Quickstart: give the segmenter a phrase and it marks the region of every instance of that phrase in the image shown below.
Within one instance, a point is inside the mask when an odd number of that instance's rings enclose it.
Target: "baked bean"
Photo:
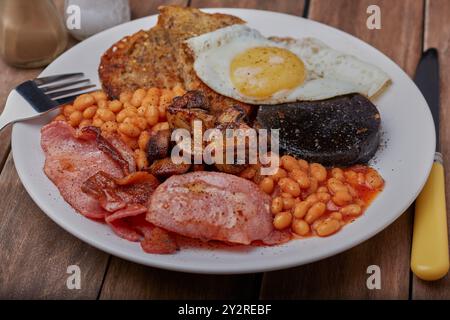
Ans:
[[[298,197],[300,195],[301,191],[299,186],[297,182],[296,182],[290,178],[281,178],[278,183],[282,191],[290,194],[294,197]]]
[[[105,122],[98,117],[94,116],[93,120],[92,121],[92,125],[96,127],[99,127],[100,128],[103,124]]]
[[[133,93],[129,92],[121,92],[119,96],[119,98],[120,102],[125,103],[125,102],[129,102],[131,99],[133,95]]]
[[[280,197],[276,197],[272,200],[271,209],[272,214],[276,214],[282,211],[283,209],[283,198]]]
[[[145,130],[147,127],[147,123],[146,119],[142,117],[137,116],[132,118],[132,123],[141,130]]]
[[[317,189],[317,193],[319,193],[328,192],[328,188],[324,186],[322,186]]]
[[[352,186],[348,185],[346,186],[348,191],[352,197],[357,197],[358,193],[357,192]]]
[[[68,118],[69,122],[69,124],[73,127],[74,127],[78,126],[83,119],[83,115],[82,115],[81,111],[76,110],[70,114]]]
[[[82,111],[96,102],[93,96],[89,94],[82,94],[75,99],[73,105],[77,111]]]
[[[359,185],[364,185],[365,181],[365,177],[363,173],[361,172],[359,172],[357,176],[357,180]]]
[[[345,177],[344,172],[341,168],[333,168],[331,171],[331,173],[332,177],[338,180],[343,182],[345,181]]]
[[[325,213],[326,209],[326,205],[325,204],[321,202],[316,202],[318,203],[313,204],[309,210],[307,212],[305,219],[305,221],[309,224],[313,223],[316,220]]]
[[[124,109],[128,110],[127,111],[127,112],[132,113],[135,115],[139,114],[138,113],[138,111],[137,107],[134,106],[130,104],[125,103],[124,105]]]
[[[135,115],[137,114],[133,112],[132,109],[122,109],[116,116],[116,121],[119,122],[123,122],[126,118],[131,117],[137,116]]]
[[[75,111],[75,107],[74,106],[69,104],[70,105],[65,105],[63,108],[63,113],[65,117],[69,117],[71,113]]]
[[[118,128],[117,122],[111,121],[107,121],[102,124],[101,129],[102,131],[110,133],[116,132]]]
[[[135,161],[138,169],[141,170],[142,170],[148,167],[148,162],[146,154],[146,152],[142,150],[138,149],[137,148],[134,152]]]
[[[282,168],[278,167],[276,170],[276,172],[272,175],[272,179],[277,182],[282,178],[288,177],[286,176],[288,175],[287,172]]]
[[[90,93],[94,98],[96,102],[103,100],[107,100],[107,96],[105,92],[101,91],[96,91],[91,93]]]
[[[384,182],[380,175],[374,170],[370,170],[370,171],[366,173],[365,177],[365,181],[367,186],[372,189],[377,189],[382,187],[384,183]]]
[[[322,237],[331,235],[332,234],[336,232],[340,229],[341,225],[339,221],[335,219],[326,219],[317,226],[316,231],[318,235]]]
[[[322,182],[326,180],[327,176],[327,172],[325,167],[318,163],[311,163],[310,166],[310,170],[311,176],[312,176],[317,179],[318,182]]]
[[[145,117],[149,125],[149,126],[153,126],[157,124],[159,119],[159,112],[157,107],[152,105],[150,105],[149,107],[148,105],[145,115]]]
[[[293,213],[296,218],[303,218],[306,214],[309,208],[311,207],[312,203],[307,201],[302,201],[298,203],[297,202],[294,208]]]
[[[168,122],[162,122],[158,123],[152,127],[152,130],[155,132],[164,130],[168,130],[169,129],[169,125]]]
[[[282,230],[290,226],[292,221],[292,214],[289,212],[285,211],[283,212],[277,213],[274,218],[273,223],[274,227],[279,230]]]
[[[139,89],[135,90],[131,98],[130,102],[133,106],[137,107],[141,105],[143,100],[147,93],[145,89]]]
[[[65,114],[60,114],[56,116],[53,120],[54,121],[65,121],[66,119],[64,115]]]
[[[138,144],[140,149],[145,151],[147,149],[147,145],[150,138],[150,133],[147,131],[142,131],[139,136],[138,140]]]
[[[354,203],[358,205],[362,208],[364,208],[365,204],[365,202],[361,199],[358,198],[354,200]]]
[[[122,103],[118,100],[113,100],[108,103],[108,107],[112,112],[117,113],[122,110]]]
[[[310,177],[310,185],[308,189],[307,190],[307,194],[311,194],[317,191],[318,187],[318,183],[319,184],[316,178],[312,177]]]
[[[358,175],[355,171],[351,170],[346,170],[344,174],[347,182],[351,184],[357,184],[358,182]]]
[[[362,208],[357,204],[350,204],[340,209],[340,213],[341,213],[344,215],[357,216],[361,214],[362,212]]]
[[[92,124],[92,120],[90,119],[83,119],[78,126],[80,128],[86,127],[87,126],[91,126]]]
[[[319,201],[318,196],[317,198],[317,194],[313,193],[306,197],[305,201],[309,202],[311,205]]]
[[[291,171],[296,168],[299,169],[300,167],[296,159],[293,157],[289,155],[283,155],[280,159],[281,164],[285,170],[286,169],[287,171]]]
[[[294,197],[290,194],[285,192],[283,192],[279,195],[283,198],[292,198]]]
[[[139,136],[140,135],[140,131],[137,127],[130,123],[128,123],[122,122],[124,123],[120,123],[117,130],[129,137],[135,138]]]
[[[283,201],[283,210],[288,210],[292,209],[295,205],[296,204],[295,199],[291,197],[291,198],[282,197]]]
[[[329,217],[336,220],[341,221],[342,219],[342,214],[339,212],[332,212]]]
[[[269,177],[264,177],[266,178],[263,178],[259,185],[261,190],[267,194],[271,194],[273,192],[274,188],[274,183],[273,179]]]
[[[114,121],[116,118],[115,114],[111,111],[108,109],[104,108],[100,108],[96,110],[96,115],[105,122],[108,121]]]
[[[142,104],[146,106],[151,105],[157,106],[160,104],[160,100],[161,90],[158,88],[150,88],[147,92],[147,93],[142,103]]]
[[[316,194],[319,201],[326,203],[331,199],[331,195],[329,193],[325,192],[317,192]]]
[[[343,182],[335,178],[329,178],[327,182],[327,186],[330,192],[334,194],[339,191],[347,191],[347,187],[343,184]]]
[[[307,235],[310,231],[310,226],[304,220],[300,219],[294,219],[292,222],[291,229],[292,227],[292,231],[298,235],[303,236]]]
[[[83,111],[83,117],[86,119],[92,119],[96,113],[97,109],[97,106],[94,105],[87,108]]]
[[[309,188],[311,183],[307,173],[304,171],[298,168],[294,168],[289,174],[289,176],[299,184],[300,188],[304,189]]]
[[[108,106],[108,102],[105,100],[101,100],[97,102],[97,107],[100,108],[107,108]]]
[[[332,198],[332,200],[335,204],[339,206],[343,206],[348,204],[352,201],[352,197],[348,191],[337,191]]]
[[[297,160],[297,161],[300,168],[301,169],[306,172],[309,170],[309,165],[307,161],[302,159],[301,159]]]
[[[146,106],[142,106],[138,108],[137,109],[137,115],[143,117],[145,117],[145,113],[147,109],[147,107]]]

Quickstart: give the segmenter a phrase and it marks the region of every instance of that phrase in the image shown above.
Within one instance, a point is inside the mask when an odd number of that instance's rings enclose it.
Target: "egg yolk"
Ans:
[[[271,96],[275,93],[284,90],[290,90],[298,86],[304,82],[306,75],[305,69],[303,61],[290,51],[282,48],[274,47],[253,47],[235,56],[232,61],[230,67],[230,77],[233,85],[241,94],[258,99],[263,99]]]

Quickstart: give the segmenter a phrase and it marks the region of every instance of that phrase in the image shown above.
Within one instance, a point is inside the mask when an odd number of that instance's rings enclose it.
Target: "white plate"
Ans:
[[[92,221],[75,212],[63,199],[56,188],[43,173],[44,156],[40,146],[40,128],[49,121],[49,116],[14,125],[12,137],[12,148],[15,164],[21,180],[31,197],[50,218],[67,231],[86,242],[102,250],[125,259],[146,265],[181,271],[201,273],[242,273],[267,271],[301,265],[333,255],[348,249],[375,235],[394,221],[412,203],[425,182],[432,164],[435,147],[435,134],[433,121],[425,100],[410,78],[391,60],[374,48],[352,36],[338,30],[313,21],[293,16],[265,11],[236,9],[211,9],[210,12],[221,12],[236,15],[246,20],[250,26],[258,29],[265,35],[299,37],[310,36],[318,38],[336,49],[352,54],[381,68],[389,74],[394,83],[376,103],[381,113],[385,144],[379,151],[373,164],[381,173],[386,181],[385,189],[372,204],[363,216],[331,237],[291,241],[285,245],[273,247],[259,247],[237,250],[186,249],[172,255],[154,255],[144,253],[138,244],[124,240],[113,234],[109,227]],[[101,54],[116,41],[141,29],[148,29],[156,23],[156,15],[120,25],[89,38],[66,52],[45,69],[42,75],[47,75],[82,71],[98,82],[97,70]],[[7,102],[20,109],[26,102],[16,93],[12,91]]]

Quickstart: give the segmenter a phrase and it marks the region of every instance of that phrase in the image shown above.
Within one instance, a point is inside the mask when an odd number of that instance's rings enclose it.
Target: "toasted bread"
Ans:
[[[230,106],[238,104],[248,111],[249,107],[229,98],[219,95],[208,87],[197,77],[193,68],[193,59],[185,49],[184,41],[189,38],[234,24],[245,23],[240,18],[223,14],[208,14],[194,8],[187,8],[175,6],[163,6],[159,8],[160,13],[156,26],[147,31],[140,31],[119,41],[106,51],[102,57],[99,69],[99,75],[103,88],[111,98],[117,98],[122,91],[132,91],[138,88],[148,88],[152,87],[171,88],[180,85],[187,90],[198,89],[204,91],[211,101],[214,111],[220,112]]]

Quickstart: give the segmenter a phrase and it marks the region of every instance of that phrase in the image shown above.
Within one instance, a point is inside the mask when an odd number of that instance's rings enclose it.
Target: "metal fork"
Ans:
[[[8,104],[3,112],[0,116],[0,131],[8,125],[12,123],[37,117],[74,100],[80,93],[92,92],[96,90],[84,91],[97,86],[94,84],[90,84],[73,88],[69,88],[77,84],[87,83],[91,80],[83,78],[85,73],[72,73],[68,74],[62,74],[38,78],[26,81],[16,87],[15,90],[30,104],[25,107]],[[73,79],[80,78],[76,80]]]

